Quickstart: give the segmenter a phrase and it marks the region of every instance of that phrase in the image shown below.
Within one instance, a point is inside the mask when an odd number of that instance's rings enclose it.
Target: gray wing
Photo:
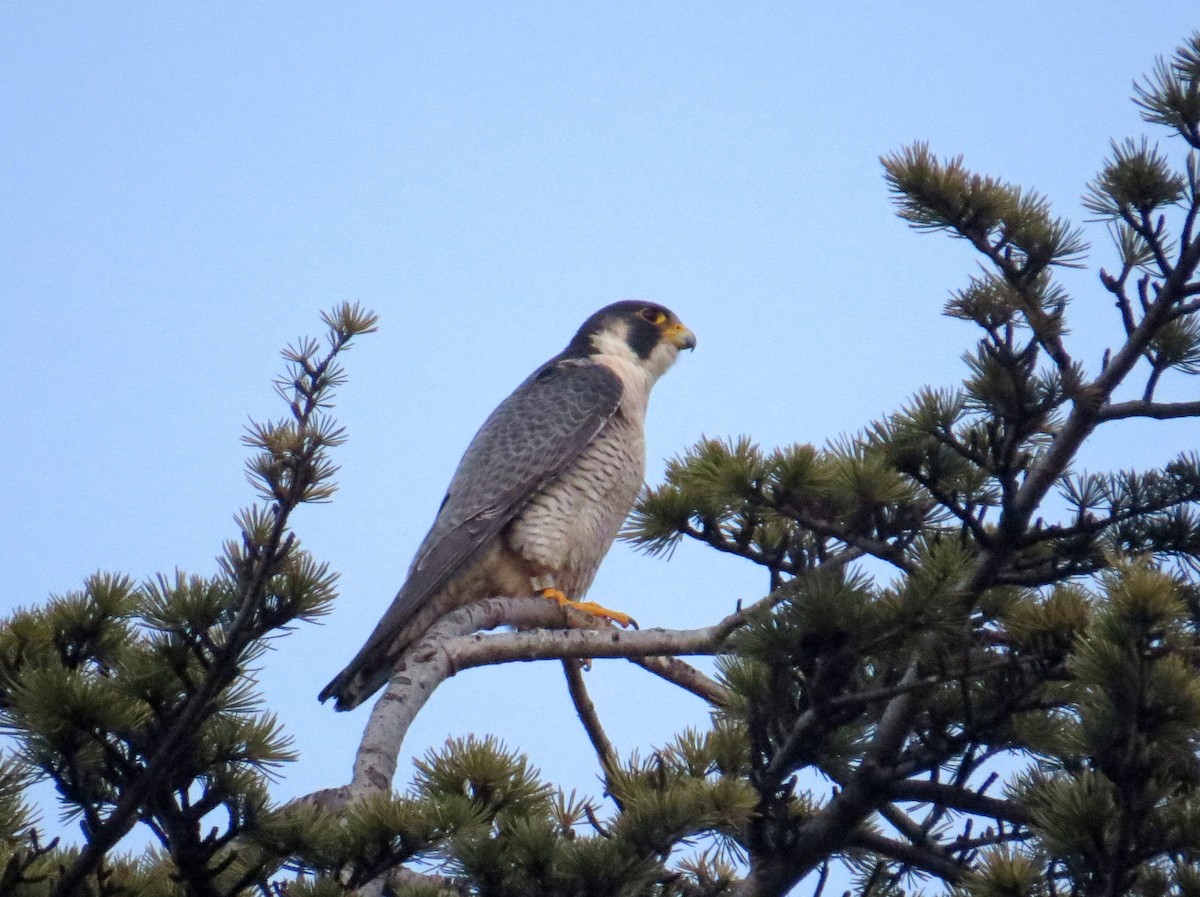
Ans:
[[[392,642],[410,618],[507,525],[542,486],[562,472],[593,439],[618,408],[622,390],[620,379],[607,367],[588,361],[556,358],[534,373],[494,410],[470,443],[453,477],[434,524],[417,551],[406,582],[354,660],[321,692],[320,701],[338,694],[340,710],[347,702],[340,693],[353,680],[363,681],[364,667],[388,662]]]

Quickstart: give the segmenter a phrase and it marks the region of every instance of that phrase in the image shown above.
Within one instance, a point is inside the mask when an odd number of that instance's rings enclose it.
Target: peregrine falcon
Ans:
[[[681,349],[694,349],[696,337],[669,309],[649,302],[623,301],[603,308],[586,320],[564,350],[537,369],[492,412],[469,445],[458,466],[432,526],[415,555],[405,583],[357,655],[319,694],[321,702],[335,697],[337,710],[352,710],[385,684],[402,653],[442,616],[459,607],[488,597],[536,594],[626,625],[631,618],[591,603],[569,600],[583,597],[630,510],[643,481],[645,464],[644,419],[651,387],[673,363]]]

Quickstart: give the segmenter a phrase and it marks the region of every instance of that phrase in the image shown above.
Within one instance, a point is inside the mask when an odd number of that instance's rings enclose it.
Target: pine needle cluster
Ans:
[[[847,868],[862,895],[953,888],[963,894],[1189,894],[1197,887],[1200,744],[1199,666],[1200,460],[1189,445],[1155,470],[1077,471],[1078,450],[1095,431],[1116,421],[1140,420],[1147,436],[1158,420],[1200,417],[1200,402],[1159,400],[1164,381],[1185,389],[1200,367],[1200,235],[1200,35],[1195,35],[1136,89],[1143,116],[1183,145],[1181,158],[1146,139],[1118,142],[1084,198],[1084,208],[1108,222],[1121,267],[1100,273],[1100,285],[1116,301],[1118,338],[1093,370],[1072,352],[1068,320],[1073,298],[1056,277],[1056,268],[1083,265],[1086,247],[1078,227],[1052,215],[1047,200],[914,144],[882,160],[901,217],[919,229],[944,232],[967,242],[980,254],[984,271],[950,296],[945,314],[973,325],[979,335],[960,388],[924,389],[899,411],[828,447],[761,448],[748,439],[705,440],[669,464],[664,484],[643,494],[626,535],[651,553],[667,552],[687,537],[763,566],[770,593],[757,616],[728,639],[720,674],[731,696],[716,718],[746,734],[748,780],[758,800],[746,826],[732,835],[748,862],[738,894],[783,894],[807,876],[821,888],[833,862]]]
[[[286,855],[299,878],[288,887],[288,895],[343,894],[383,876],[397,895],[483,893],[500,896],[536,895],[697,897],[727,893],[736,875],[730,841],[720,839],[746,823],[755,798],[737,772],[745,752],[738,733],[720,726],[709,733],[684,732],[670,747],[610,771],[610,795],[621,809],[607,819],[593,803],[553,788],[519,755],[492,738],[457,738],[418,761],[415,781],[407,795],[376,795],[334,815],[319,808],[298,806],[286,810],[302,836],[277,840],[271,849],[278,855]],[[709,849],[694,851],[674,870],[667,863],[680,845],[711,834]]]
[[[335,576],[300,547],[288,521],[299,504],[328,499],[334,488],[328,451],[344,438],[327,413],[334,389],[344,380],[338,359],[356,336],[374,330],[376,316],[347,304],[322,317],[328,329],[327,348],[309,339],[283,353],[289,371],[275,386],[291,414],[280,422],[251,425],[245,442],[255,450],[247,475],[264,500],[237,515],[238,537],[226,544],[213,577],[176,572],[139,584],[122,575],[96,574],[80,590],[12,615],[0,627],[0,722],[17,747],[0,761],[0,892],[13,895],[238,894],[273,870],[268,861],[248,862],[236,842],[273,813],[266,783],[280,765],[295,759],[275,715],[264,709],[254,687],[251,668],[270,640],[294,623],[319,618],[335,598]],[[64,817],[78,821],[85,842],[76,850],[39,842],[33,812],[20,800],[23,783],[39,778],[54,783]],[[110,853],[138,822],[152,831],[161,849],[136,861],[112,860]]]
[[[697,691],[714,703],[710,723],[644,755],[616,758],[567,663],[573,699],[599,755],[606,804],[546,784],[521,755],[490,738],[463,737],[425,755],[406,791],[271,805],[267,778],[291,757],[285,735],[255,695],[248,672],[265,640],[295,621],[316,618],[333,598],[334,576],[299,549],[287,519],[298,503],[328,500],[335,470],[327,454],[344,437],[325,411],[342,375],[337,356],[376,319],[353,306],[328,315],[329,350],[307,341],[285,353],[290,372],[278,385],[290,416],[249,430],[250,477],[263,502],[243,512],[215,577],[175,575],[140,584],[114,574],[91,577],[80,592],[16,614],[0,627],[0,719],[19,747],[0,764],[0,893],[19,895],[395,895],[775,897],[805,886],[818,896],[839,875],[858,895],[1197,895],[1200,885],[1200,459],[1188,445],[1157,469],[1079,471],[1078,451],[1097,430],[1130,420],[1150,439],[1161,420],[1200,418],[1200,402],[1162,400],[1163,384],[1194,390],[1200,358],[1200,33],[1135,88],[1146,123],[1164,129],[1171,143],[1118,141],[1082,203],[1110,227],[1118,265],[1098,278],[1116,311],[1112,346],[1090,365],[1075,355],[1068,324],[1075,305],[1058,272],[1087,262],[1080,228],[1053,214],[1046,199],[915,144],[883,158],[884,175],[906,222],[963,240],[979,254],[983,271],[950,296],[944,311],[975,328],[960,386],[924,389],[899,411],[827,446],[760,447],[749,439],[705,439],[669,464],[664,484],[642,494],[625,536],[653,554],[692,539],[763,568],[765,598],[717,626],[718,680]],[[86,837],[78,850],[40,842],[24,789],[35,778],[50,779]],[[137,822],[152,830],[161,848],[136,859],[112,851]]]

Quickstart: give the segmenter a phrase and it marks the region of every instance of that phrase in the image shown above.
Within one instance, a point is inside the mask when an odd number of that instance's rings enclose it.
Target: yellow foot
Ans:
[[[569,599],[562,591],[555,588],[548,588],[541,591],[542,596],[557,603],[562,607],[574,609],[618,624],[624,627],[638,628],[636,620],[627,614],[606,608],[594,602],[579,602]]]

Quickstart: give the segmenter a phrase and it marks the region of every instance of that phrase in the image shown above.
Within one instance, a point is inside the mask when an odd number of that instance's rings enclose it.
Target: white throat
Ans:
[[[627,414],[640,418],[644,417],[651,388],[676,359],[680,350],[670,342],[665,340],[658,343],[647,358],[643,359],[627,343],[627,325],[622,324],[618,327],[605,330],[591,336],[591,342],[596,351],[593,356],[594,360],[610,368],[622,380],[623,388],[622,406]]]

